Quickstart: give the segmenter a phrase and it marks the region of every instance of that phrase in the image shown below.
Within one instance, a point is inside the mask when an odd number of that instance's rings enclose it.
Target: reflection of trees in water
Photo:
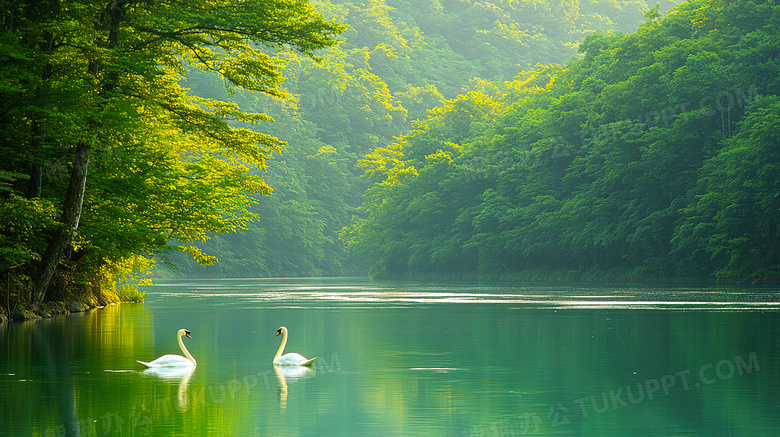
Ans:
[[[81,426],[78,416],[78,409],[75,389],[71,372],[72,354],[67,349],[68,342],[61,338],[51,338],[51,336],[59,337],[63,332],[48,329],[48,321],[32,322],[32,336],[34,348],[33,357],[39,357],[44,369],[44,380],[52,383],[43,384],[46,395],[55,399],[67,436],[81,436]]]

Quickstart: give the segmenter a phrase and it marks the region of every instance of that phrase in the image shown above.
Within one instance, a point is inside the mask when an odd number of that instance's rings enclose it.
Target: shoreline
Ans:
[[[21,303],[17,302],[12,309],[12,314],[9,314],[9,308],[6,307],[0,308],[0,323],[7,323],[20,321],[44,319],[53,317],[57,315],[63,315],[89,311],[95,309],[99,309],[114,305],[121,303],[132,303],[143,302],[143,300],[123,300],[117,295],[107,295],[103,294],[98,296],[94,295],[75,297],[71,299],[47,302],[29,307]]]

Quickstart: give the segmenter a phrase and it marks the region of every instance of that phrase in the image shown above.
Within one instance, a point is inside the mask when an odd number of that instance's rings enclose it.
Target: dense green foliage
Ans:
[[[270,187],[260,178],[250,174],[250,168],[263,168],[268,157],[281,149],[284,141],[257,131],[228,123],[260,124],[271,119],[261,112],[246,112],[233,103],[190,94],[180,83],[187,67],[215,73],[232,89],[242,89],[281,97],[281,61],[273,56],[275,49],[293,48],[306,55],[333,44],[344,27],[323,18],[309,3],[284,1],[242,2],[211,0],[196,2],[153,2],[125,0],[98,2],[63,0],[59,1],[0,1],[0,64],[0,218],[0,269],[6,302],[19,301],[36,304],[113,285],[117,274],[148,265],[152,253],[176,250],[188,252],[201,262],[211,262],[193,243],[208,238],[207,233],[239,229],[255,216],[248,209],[255,201],[252,193],[270,193]]]
[[[538,63],[562,62],[576,54],[577,43],[592,31],[613,29],[634,30],[642,21],[642,12],[648,8],[646,1],[443,1],[366,0],[362,1],[320,1],[315,4],[325,14],[350,26],[342,35],[343,43],[319,52],[320,63],[292,53],[286,58],[284,89],[296,97],[296,104],[283,104],[272,99],[239,93],[229,97],[243,107],[269,114],[276,121],[262,128],[289,143],[279,156],[268,162],[268,171],[263,177],[275,190],[272,198],[262,198],[251,210],[261,218],[237,233],[216,236],[199,247],[221,261],[205,268],[181,257],[171,257],[179,268],[157,274],[241,276],[276,276],[364,274],[367,265],[345,249],[339,233],[360,210],[367,182],[357,164],[364,155],[393,142],[393,138],[409,131],[414,120],[426,118],[427,112],[472,87],[481,87],[482,79],[501,82]],[[188,71],[188,84],[201,95],[226,98],[218,80]]]
[[[559,67],[536,67],[501,85],[485,85],[451,100],[394,143],[373,151],[363,162],[372,183],[364,206],[367,217],[358,219],[344,234],[351,247],[374,264],[374,273],[389,275],[439,274],[531,278],[535,277],[645,279],[713,278],[729,282],[776,282],[780,280],[780,185],[778,181],[780,122],[780,76],[778,71],[780,7],[775,1],[694,0],[683,3],[662,19],[656,10],[646,14],[646,22],[635,33],[599,32],[587,36],[578,49],[582,55]]]

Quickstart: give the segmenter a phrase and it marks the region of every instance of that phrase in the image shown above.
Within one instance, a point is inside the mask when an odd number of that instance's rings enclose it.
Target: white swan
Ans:
[[[185,356],[169,354],[160,357],[151,362],[145,362],[137,360],[140,363],[150,368],[157,367],[183,367],[188,366],[195,367],[197,363],[184,345],[182,339],[182,335],[191,338],[190,331],[184,329],[180,329],[177,334],[177,340],[180,347]]]
[[[288,331],[286,327],[282,326],[277,331],[276,337],[282,333],[283,337],[282,342],[274,358],[273,363],[274,365],[283,366],[311,366],[313,362],[316,358],[308,359],[297,353],[289,353],[282,355],[287,342]]]

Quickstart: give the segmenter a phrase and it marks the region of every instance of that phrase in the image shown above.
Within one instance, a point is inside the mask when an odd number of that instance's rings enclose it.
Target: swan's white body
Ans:
[[[165,367],[195,367],[197,363],[184,345],[182,339],[182,335],[191,338],[189,330],[184,329],[180,329],[177,334],[177,340],[180,347],[185,356],[171,354],[167,354],[158,358],[151,362],[145,362],[137,360],[140,363],[150,368]]]
[[[287,342],[288,332],[286,327],[282,326],[277,331],[277,336],[281,334],[283,335],[282,342],[273,360],[273,364],[279,366],[311,366],[313,362],[316,358],[308,359],[297,353],[291,353],[283,354],[283,352]]]

